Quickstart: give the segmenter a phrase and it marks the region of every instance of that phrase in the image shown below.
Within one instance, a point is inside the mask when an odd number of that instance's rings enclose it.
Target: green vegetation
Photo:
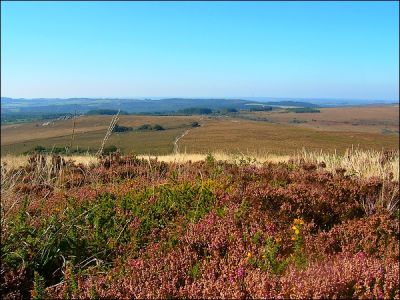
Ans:
[[[224,113],[236,113],[239,111],[235,108],[225,108],[227,109],[222,109],[221,112]]]
[[[66,299],[95,298],[106,299],[125,298],[219,298],[223,289],[226,298],[263,298],[317,298],[324,294],[328,298],[381,298],[396,299],[399,295],[399,204],[397,200],[399,183],[391,177],[375,177],[369,179],[326,171],[325,167],[305,162],[254,165],[246,161],[235,163],[217,161],[210,153],[206,161],[177,164],[128,156],[113,155],[111,161],[103,158],[89,165],[70,163],[63,168],[63,172],[53,172],[53,162],[48,162],[39,173],[33,157],[25,168],[15,169],[6,164],[2,170],[2,196],[1,265],[2,279],[0,283],[2,298]],[[399,153],[383,153],[381,167],[392,165]],[[210,290],[205,294],[204,286],[210,286]],[[275,184],[289,181],[287,185]]]
[[[1,114],[1,124],[4,125],[14,124],[21,123],[26,123],[41,120],[49,120],[56,119],[62,117],[72,118],[74,114],[66,113],[49,113],[34,112],[30,113],[9,113]]]
[[[129,127],[123,126],[116,124],[113,129],[113,132],[119,133],[131,131],[133,130],[133,127]]]
[[[32,149],[24,152],[23,154],[31,154],[35,153],[46,154],[55,154],[60,155],[58,154],[67,155],[88,154],[95,154],[97,150],[87,148],[85,149],[77,147],[75,148],[70,149],[69,147],[45,147],[41,145],[37,145],[39,146],[36,146]]]
[[[289,123],[296,124],[301,124],[306,123],[309,121],[303,120],[299,120],[295,118],[293,120],[289,121]]]
[[[286,110],[287,112],[302,113],[320,113],[320,110],[315,108],[309,107],[302,107],[300,108],[287,108]]]
[[[118,112],[118,110],[110,109],[94,109],[96,110],[91,110],[86,113],[86,115],[116,115]],[[121,110],[119,113],[119,115],[129,115],[129,113],[125,111]]]
[[[252,111],[272,111],[272,107],[271,106],[257,105],[251,105],[253,106],[249,106],[249,110]]]
[[[51,147],[51,148],[38,145],[32,149],[24,152],[23,154],[27,155],[36,153],[43,154],[69,155],[87,155],[89,154],[94,155],[98,150],[99,149],[91,148],[87,148],[85,149],[77,147],[72,149],[68,147]],[[109,154],[114,152],[118,150],[118,148],[114,145],[109,145],[111,146],[106,146],[103,150],[103,154]]]
[[[152,125],[148,124],[145,124],[141,125],[136,129],[140,131],[152,130],[159,131],[161,130],[165,130],[165,128],[158,124]]]
[[[362,149],[398,149],[398,107],[371,107],[367,108],[321,109],[321,113],[306,114],[271,112],[252,112],[242,110],[238,113],[223,116],[218,114],[186,116],[121,116],[117,125],[122,127],[121,134],[114,133],[119,130],[118,126],[111,135],[107,143],[118,147],[122,153],[149,154],[168,154],[173,152],[175,139],[189,129],[189,133],[179,140],[179,149],[185,149],[189,153],[205,153],[222,151],[233,154],[240,153],[257,153],[292,154],[303,147],[309,150],[335,152],[342,153],[353,145]],[[45,126],[40,122],[10,126],[2,126],[1,154],[20,154],[33,150],[38,144],[48,149],[68,147],[71,143],[73,120],[58,120]],[[78,148],[80,152],[99,148],[109,125],[112,116],[80,116],[76,121],[75,135],[72,148]],[[351,126],[358,117],[364,121],[357,126]],[[166,130],[156,130],[152,128],[157,123]]]
[[[307,107],[315,108],[319,106],[317,105],[312,103],[299,101],[273,101],[269,102],[264,103],[268,105],[287,106],[297,107],[304,108],[309,108]]]
[[[213,112],[212,109],[208,108],[192,107],[194,108],[187,108],[180,110],[177,111],[177,114],[190,115],[197,115],[197,114],[201,115],[206,114],[210,114]]]
[[[152,129],[157,131],[161,130],[165,130],[161,125],[157,124],[155,124],[152,128]]]

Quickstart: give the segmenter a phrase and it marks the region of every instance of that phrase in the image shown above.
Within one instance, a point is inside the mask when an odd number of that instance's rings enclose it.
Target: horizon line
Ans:
[[[320,97],[292,97],[276,96],[278,97],[270,96],[211,96],[205,96],[201,97],[193,96],[127,96],[123,97],[109,96],[85,96],[63,97],[34,97],[30,98],[22,97],[17,97],[1,96],[1,98],[33,100],[38,99],[58,99],[62,100],[77,99],[91,99],[128,100],[145,100],[147,99],[151,100],[174,99],[213,99],[236,100],[241,100],[241,98],[248,98],[259,99],[263,98],[270,99],[274,99],[291,100],[295,99],[300,100],[334,100],[341,101],[339,100],[366,101],[382,101],[391,102],[389,101],[399,102],[400,99],[382,99],[360,98],[350,98]],[[159,99],[152,99],[157,98]]]

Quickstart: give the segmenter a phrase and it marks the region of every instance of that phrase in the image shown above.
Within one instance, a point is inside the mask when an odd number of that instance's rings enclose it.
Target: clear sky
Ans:
[[[5,2],[1,1],[1,78],[2,96],[11,97],[165,97],[274,97],[380,99],[399,100],[399,2],[393,2],[163,2]]]

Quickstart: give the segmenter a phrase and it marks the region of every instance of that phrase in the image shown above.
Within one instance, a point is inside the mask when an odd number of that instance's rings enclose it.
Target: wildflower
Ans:
[[[283,240],[279,237],[276,237],[275,240],[276,243],[279,243]]]
[[[248,258],[251,258],[252,257],[252,253],[250,252],[248,252],[247,255]]]
[[[296,238],[294,235],[292,238],[291,236],[291,240],[294,240],[292,241],[296,240]]]
[[[296,218],[295,220],[294,218],[294,224],[296,224],[303,225],[304,223],[305,222],[301,219]]]
[[[245,271],[243,267],[239,267],[239,269],[237,271],[237,275],[240,279],[240,277],[244,277],[245,273]]]
[[[295,230],[295,234],[298,235],[299,234],[299,230],[296,228]]]
[[[298,230],[299,229],[295,226],[292,226],[293,231],[294,230]]]

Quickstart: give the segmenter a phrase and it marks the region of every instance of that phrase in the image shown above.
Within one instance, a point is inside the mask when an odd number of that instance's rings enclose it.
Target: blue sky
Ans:
[[[175,2],[1,2],[1,64],[2,96],[15,97],[167,97],[270,97],[381,99],[399,100],[399,4],[394,2]]]

